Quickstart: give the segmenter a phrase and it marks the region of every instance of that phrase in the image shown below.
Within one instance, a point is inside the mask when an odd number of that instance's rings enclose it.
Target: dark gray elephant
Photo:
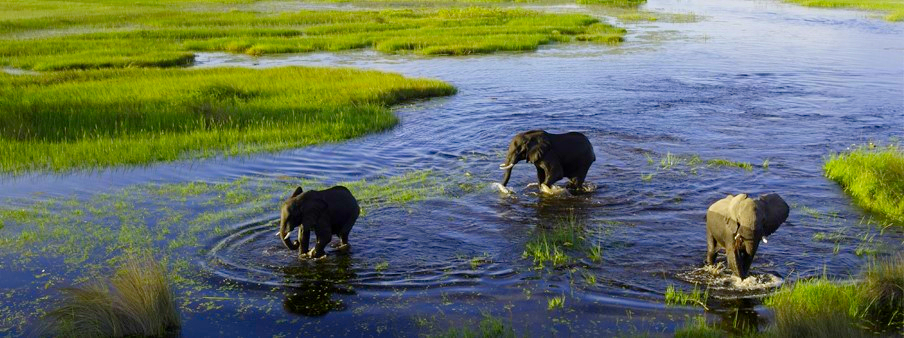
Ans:
[[[505,162],[499,168],[505,170],[502,186],[506,186],[509,181],[513,166],[523,160],[535,165],[537,172],[538,182],[542,189],[548,189],[556,182],[565,177],[571,179],[567,186],[570,190],[577,191],[581,189],[590,166],[596,159],[592,145],[586,136],[577,132],[571,132],[563,134],[553,134],[540,130],[530,130],[516,135],[510,142]]]
[[[300,258],[319,258],[325,255],[325,246],[330,243],[333,235],[340,236],[341,242],[337,249],[345,249],[349,247],[348,236],[360,213],[360,208],[355,198],[347,188],[340,186],[336,186],[331,188],[319,191],[313,190],[305,192],[300,186],[294,191],[291,197],[284,202],[281,208],[280,226],[278,235],[289,249],[294,250],[298,249]],[[290,242],[290,231],[299,226],[298,236],[301,241]],[[308,251],[311,230],[316,234],[316,243],[314,249]]]
[[[749,270],[760,241],[767,242],[766,238],[777,230],[789,215],[789,206],[778,194],[771,194],[763,195],[756,199],[749,198],[745,193],[736,195],[729,195],[711,205],[706,213],[708,250],[706,260],[706,264],[713,264],[719,248],[724,248],[729,266],[735,275],[743,279],[748,276]]]

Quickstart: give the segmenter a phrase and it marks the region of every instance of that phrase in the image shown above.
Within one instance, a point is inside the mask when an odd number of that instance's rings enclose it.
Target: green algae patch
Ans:
[[[554,14],[515,8],[511,9],[476,7],[440,9],[396,9],[353,11],[324,10],[275,11],[231,10],[224,4],[175,4],[165,7],[136,4],[127,6],[111,1],[107,6],[91,15],[66,11],[66,7],[49,10],[44,17],[14,16],[24,13],[25,4],[0,6],[0,40],[0,66],[46,71],[53,70],[135,67],[177,67],[192,64],[195,52],[228,52],[255,55],[349,50],[371,48],[384,53],[409,53],[427,55],[453,55],[484,54],[502,51],[532,51],[543,45],[555,42],[586,41],[608,44],[621,42],[626,31],[584,14]]]
[[[448,84],[433,80],[405,78],[399,75],[372,71],[302,67],[287,67],[261,70],[234,68],[192,70],[172,69],[131,69],[57,72],[31,76],[0,76],[0,150],[4,155],[0,161],[0,172],[15,174],[28,171],[63,171],[75,169],[88,169],[225,155],[230,156],[292,148],[319,143],[340,141],[389,128],[398,122],[389,107],[410,100],[455,94],[456,89]]]

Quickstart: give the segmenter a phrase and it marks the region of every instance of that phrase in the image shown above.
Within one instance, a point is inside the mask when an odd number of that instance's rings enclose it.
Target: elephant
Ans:
[[[292,250],[299,249],[299,258],[320,258],[325,257],[325,246],[330,243],[333,235],[339,235],[341,242],[336,249],[345,250],[349,248],[348,236],[360,213],[360,208],[356,199],[346,187],[340,186],[335,186],[321,191],[311,190],[306,192],[298,186],[291,196],[282,204],[279,230],[277,234],[282,240],[286,247]],[[290,242],[290,231],[299,226],[298,236],[301,241]],[[310,252],[308,249],[311,230],[316,234],[316,245]]]
[[[515,135],[509,145],[506,157],[506,162],[500,165],[500,169],[505,170],[502,186],[505,187],[509,181],[513,166],[522,160],[535,164],[537,172],[538,183],[542,191],[547,191],[556,182],[565,177],[571,179],[566,188],[573,191],[579,191],[582,187],[588,171],[591,165],[596,159],[592,145],[586,136],[578,132],[571,132],[563,134],[552,134],[542,130],[532,130]]]
[[[747,194],[730,195],[712,204],[706,213],[707,237],[708,249],[706,259],[706,264],[713,265],[719,248],[724,248],[729,266],[735,275],[743,280],[748,276],[750,267],[760,242],[767,243],[767,236],[772,235],[787,218],[789,214],[789,206],[778,194],[761,195],[758,199],[749,198]]]

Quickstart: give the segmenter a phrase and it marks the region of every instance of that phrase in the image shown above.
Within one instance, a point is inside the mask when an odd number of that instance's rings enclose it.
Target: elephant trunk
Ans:
[[[503,178],[502,186],[506,186],[509,181],[512,169],[516,163],[520,161],[518,154],[514,153],[510,151],[506,158],[506,162],[499,166],[501,170],[506,170]]]
[[[285,219],[281,219],[280,226],[279,230],[278,235],[283,242],[286,247],[291,250],[297,250],[299,245],[297,241],[293,243],[290,239],[290,233],[291,229],[289,229],[288,223]]]

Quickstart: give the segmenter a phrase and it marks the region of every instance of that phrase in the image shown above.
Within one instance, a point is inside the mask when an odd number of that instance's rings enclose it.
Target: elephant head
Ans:
[[[526,160],[530,163],[536,163],[544,158],[550,146],[548,134],[544,131],[540,130],[533,130],[516,135],[510,142],[507,153],[505,162],[498,167],[505,171],[502,185],[506,186],[509,181],[513,166],[522,160]]]
[[[290,236],[290,231],[301,225],[303,213],[302,212],[302,197],[303,189],[298,186],[289,199],[284,202],[281,208],[280,226],[278,234],[288,249],[293,250],[297,250],[299,245],[299,241],[292,242],[289,238]]]
[[[775,232],[778,228],[787,218],[789,214],[789,207],[783,199],[777,194],[771,194],[763,195],[756,199],[751,199],[745,194],[740,194],[731,198],[728,209],[731,218],[736,222],[737,228],[732,237],[734,252],[727,250],[726,255],[732,255],[734,259],[729,259],[729,264],[736,274],[743,279],[747,277],[754,256],[761,240],[766,244],[768,236]]]

